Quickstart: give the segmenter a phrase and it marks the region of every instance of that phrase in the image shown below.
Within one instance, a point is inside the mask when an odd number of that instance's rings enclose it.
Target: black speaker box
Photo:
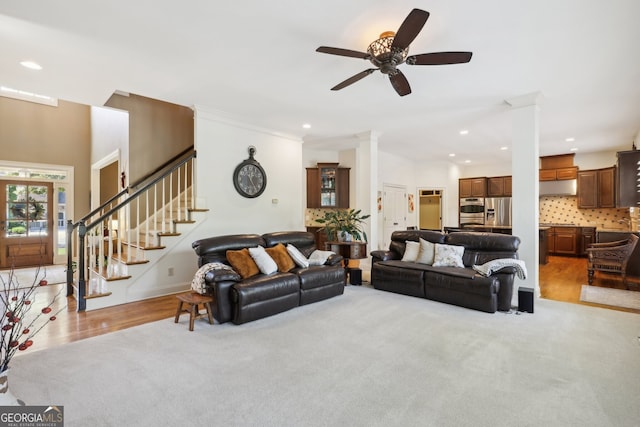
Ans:
[[[518,292],[518,311],[523,312],[534,313],[534,291],[532,288],[524,287],[519,287]]]
[[[349,270],[349,274],[350,284],[353,285],[361,285],[362,283],[362,270],[358,268],[350,268]]]

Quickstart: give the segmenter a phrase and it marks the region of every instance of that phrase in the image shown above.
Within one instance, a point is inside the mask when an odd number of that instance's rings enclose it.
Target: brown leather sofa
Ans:
[[[230,269],[212,270],[205,275],[205,281],[208,291],[215,299],[213,310],[215,319],[221,323],[233,321],[236,325],[273,315],[301,305],[309,304],[343,294],[345,281],[345,271],[342,265],[342,255],[331,255],[324,265],[305,268],[296,267],[288,272],[279,272],[270,275],[260,274],[244,279]],[[262,246],[266,248],[273,247],[280,243],[284,245],[292,244],[307,258],[316,249],[313,233],[297,231],[267,233],[263,235],[247,234],[218,236],[195,241],[192,246],[198,256],[198,267],[208,263],[217,262],[229,265],[226,255],[227,251]]]
[[[459,232],[444,234],[436,231],[414,230],[392,232],[389,250],[377,250],[372,252],[371,284],[377,289],[425,298],[491,313],[510,310],[516,268],[507,266],[487,277],[478,274],[472,267],[497,259],[509,258],[516,259],[520,240],[517,236],[478,232]],[[439,267],[413,262],[401,261],[404,254],[407,240],[418,242],[419,238],[435,243],[464,246],[464,254],[462,258],[465,268],[455,267]]]

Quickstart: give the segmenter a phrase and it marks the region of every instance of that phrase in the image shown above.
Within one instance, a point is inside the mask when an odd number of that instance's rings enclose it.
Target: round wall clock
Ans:
[[[240,195],[247,198],[254,198],[260,196],[265,190],[267,182],[267,177],[265,172],[261,165],[254,158],[257,149],[253,146],[250,146],[248,150],[249,154],[249,158],[244,161],[237,166],[233,174],[233,180],[235,188]]]

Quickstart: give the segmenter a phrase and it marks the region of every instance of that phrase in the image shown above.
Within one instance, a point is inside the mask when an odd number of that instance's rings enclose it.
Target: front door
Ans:
[[[49,183],[28,181],[18,181],[0,180],[0,268],[4,268],[43,265],[49,265],[53,263],[53,201],[53,185]]]

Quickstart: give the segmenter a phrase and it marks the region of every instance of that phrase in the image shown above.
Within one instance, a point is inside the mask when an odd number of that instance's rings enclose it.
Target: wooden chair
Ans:
[[[626,277],[626,267],[639,239],[637,235],[631,234],[627,239],[613,242],[591,244],[587,249],[588,259],[588,284],[591,285],[593,281],[595,271],[621,274],[624,286],[628,288]]]

